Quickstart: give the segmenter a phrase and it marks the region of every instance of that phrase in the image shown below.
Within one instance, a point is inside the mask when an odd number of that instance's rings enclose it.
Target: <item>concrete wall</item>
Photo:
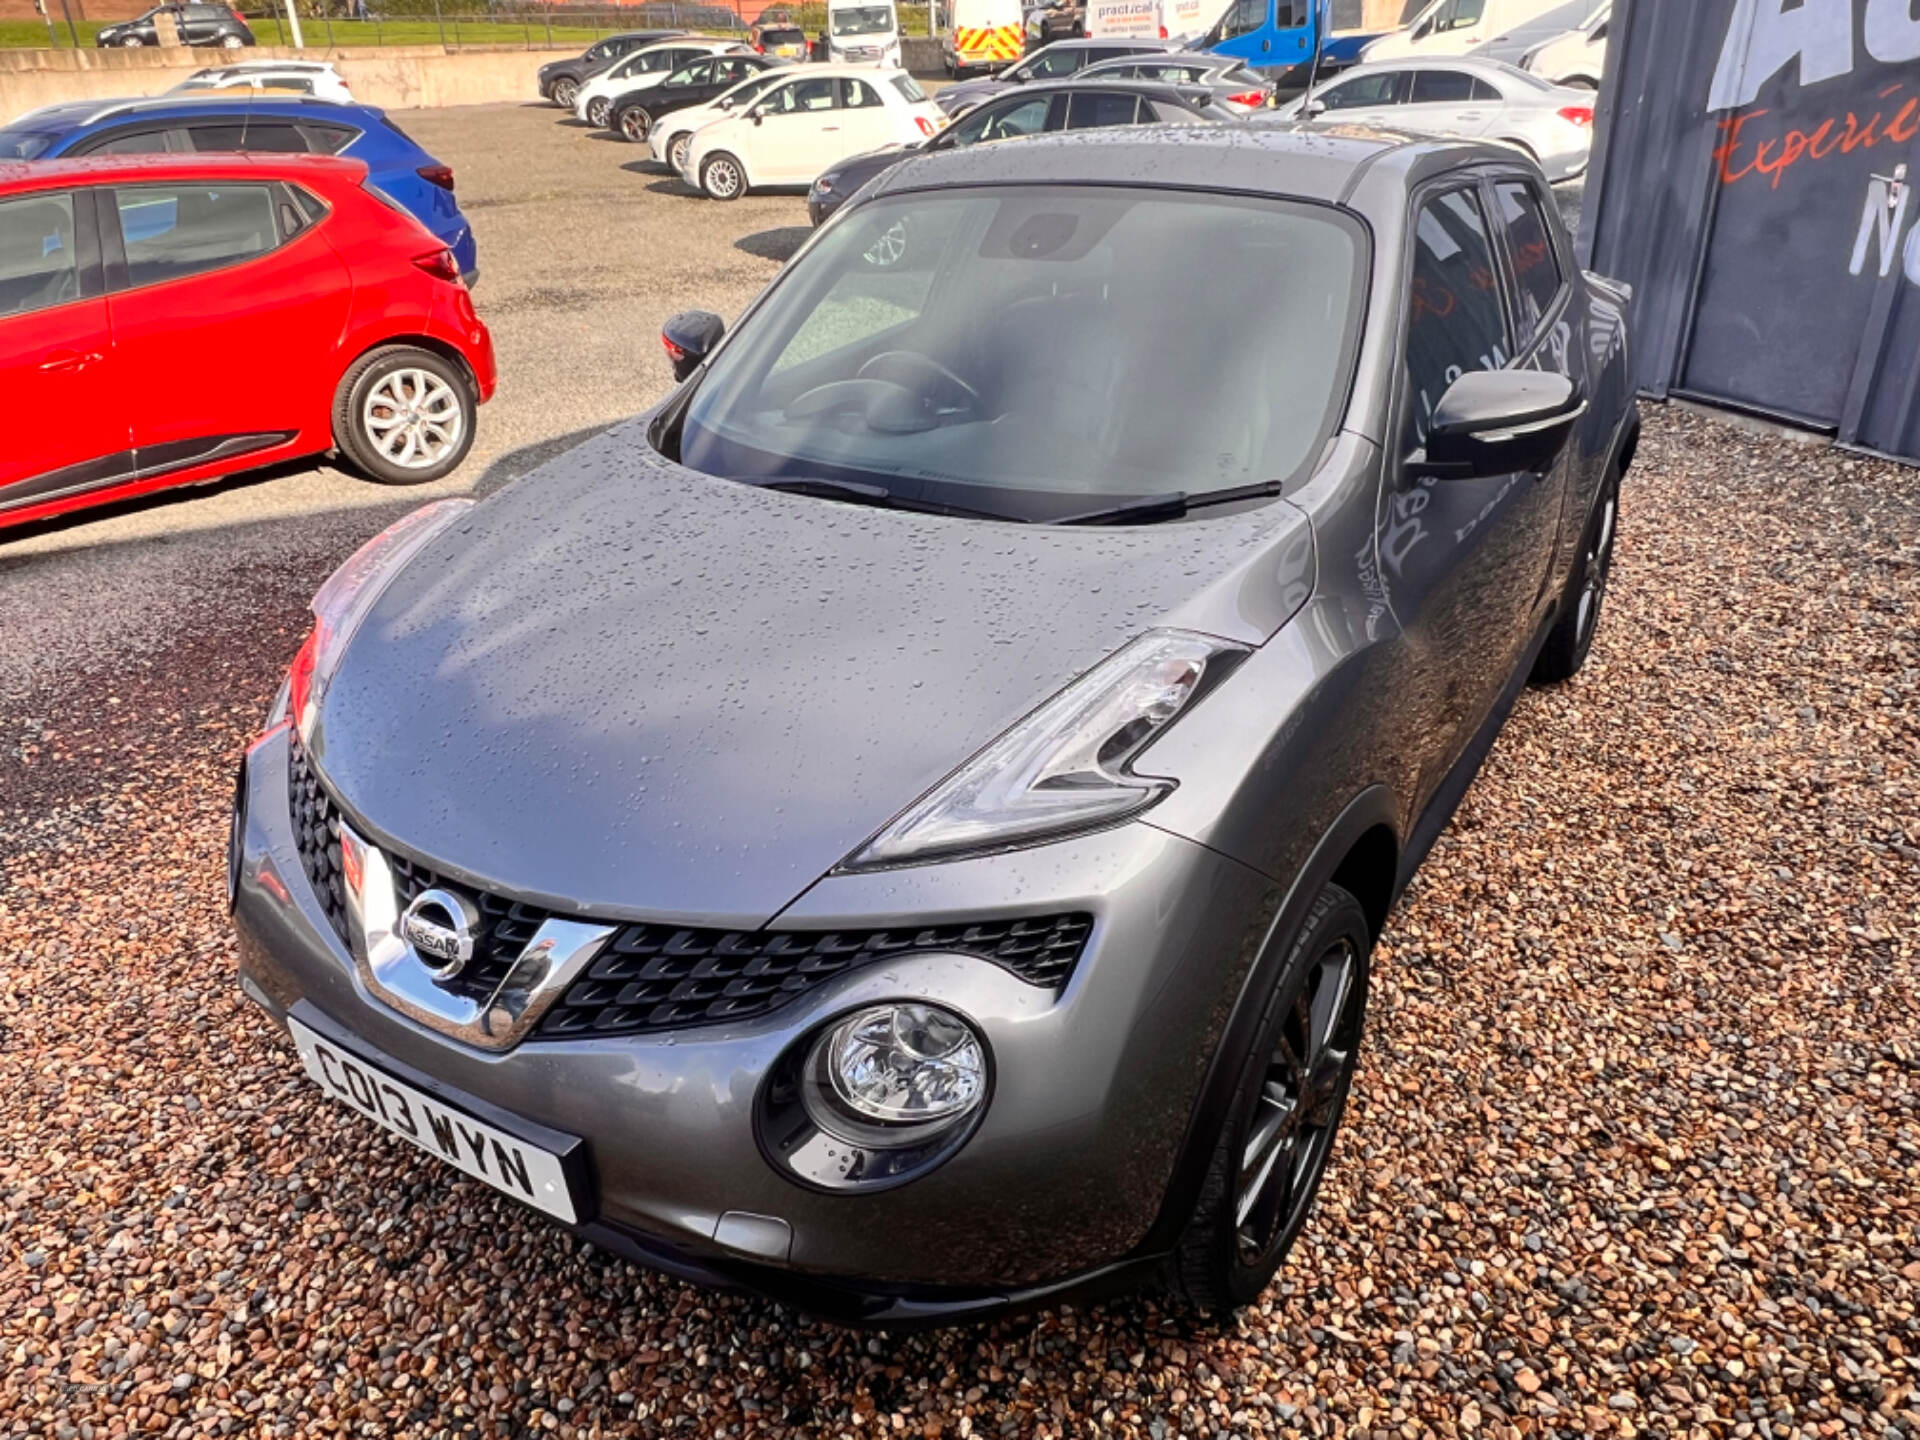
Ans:
[[[359,100],[386,108],[430,107],[537,99],[534,75],[541,64],[564,52],[513,49],[445,51],[436,46],[288,50],[262,46],[245,52],[246,58],[291,57],[333,60]],[[109,99],[157,94],[170,89],[194,69],[232,59],[229,51],[147,48],[138,50],[0,51],[0,124],[39,106],[70,100]]]

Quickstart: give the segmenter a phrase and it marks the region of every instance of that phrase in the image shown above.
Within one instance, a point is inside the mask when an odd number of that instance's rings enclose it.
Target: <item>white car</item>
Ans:
[[[338,103],[352,103],[354,99],[349,87],[330,62],[270,61],[251,61],[197,70],[168,93],[245,89],[267,93],[307,95],[320,100]]]
[[[799,72],[777,67],[744,79],[709,102],[671,112],[654,122],[648,141],[653,161],[666,165],[677,174],[685,170],[691,137],[700,128],[750,102],[770,86]]]
[[[747,47],[730,40],[683,37],[638,49],[604,72],[579,87],[573,107],[575,116],[602,130],[609,126],[612,100],[659,83],[680,67],[706,55],[745,51]]]
[[[1509,143],[1535,159],[1550,182],[1566,181],[1584,173],[1589,160],[1593,130],[1593,95],[1588,91],[1558,87],[1504,62],[1465,58],[1364,62],[1277,111],[1279,119],[1324,119],[1448,137],[1485,139]]]
[[[1597,90],[1604,76],[1611,9],[1609,4],[1596,12],[1584,25],[1531,50],[1522,62],[1523,68],[1552,84]]]
[[[824,170],[853,155],[886,146],[913,143],[939,132],[944,117],[905,70],[823,64],[806,67],[768,87],[758,98],[693,132],[683,176],[714,200],[733,200],[757,186],[807,185]]]
[[[1405,26],[1370,43],[1361,53],[1362,62],[1463,55],[1553,11],[1570,7],[1572,0],[1433,0]],[[1567,23],[1578,23],[1578,13]]]

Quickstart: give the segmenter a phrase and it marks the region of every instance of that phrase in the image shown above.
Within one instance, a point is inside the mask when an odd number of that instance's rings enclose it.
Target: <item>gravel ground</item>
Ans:
[[[287,1043],[238,998],[219,882],[230,768],[297,642],[311,584],[387,511],[311,473],[46,534],[0,563],[0,1367],[0,1435],[975,1435],[1920,1435],[1920,945],[1920,480],[1915,473],[1672,411],[1655,411],[1630,484],[1610,610],[1589,671],[1561,691],[1530,694],[1388,929],[1358,1087],[1318,1216],[1263,1303],[1212,1332],[1146,1298],[906,1338],[847,1333],[764,1303],[696,1291],[591,1250],[314,1096]],[[716,208],[653,193],[568,135],[553,227],[509,199],[476,213],[490,275],[482,306],[524,365],[602,347],[631,368],[581,380],[573,409],[524,368],[491,417],[542,444],[638,403],[665,383],[649,333],[661,314],[700,300],[735,310],[772,266],[752,251],[670,261],[683,229],[774,230],[799,208],[792,196]],[[463,194],[506,194],[551,112],[415,121],[462,171]],[[628,258],[590,305],[545,308],[536,287],[587,289],[608,243]],[[507,272],[512,225],[544,253],[552,280]]]

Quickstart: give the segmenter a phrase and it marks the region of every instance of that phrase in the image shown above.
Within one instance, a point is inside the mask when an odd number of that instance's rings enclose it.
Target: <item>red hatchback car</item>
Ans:
[[[331,157],[238,153],[171,158],[143,154],[0,167],[0,528],[335,448],[374,481],[406,485],[438,479],[458,465],[472,443],[476,408],[496,386],[492,343],[450,254],[412,216],[364,185],[365,165]]]

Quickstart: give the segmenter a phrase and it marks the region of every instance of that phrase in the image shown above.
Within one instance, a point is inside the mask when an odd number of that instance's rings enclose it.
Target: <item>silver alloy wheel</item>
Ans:
[[[456,450],[463,436],[465,419],[459,397],[443,378],[421,368],[399,368],[381,378],[368,392],[361,406],[360,424],[367,441],[384,460],[404,469],[421,470],[434,466]]]
[[[730,158],[722,156],[709,160],[703,170],[703,186],[709,195],[717,199],[730,199],[737,195],[741,187],[741,177],[738,167]]]
[[[570,79],[563,78],[555,84],[552,93],[552,98],[557,105],[564,109],[572,109],[578,94],[578,84]]]
[[[228,34],[223,36],[221,42],[222,48],[231,49],[243,48],[244,41],[238,35]]]
[[[1240,1157],[1235,1187],[1234,1214],[1236,1246],[1243,1264],[1259,1264],[1298,1224],[1329,1155],[1342,1083],[1353,1063],[1359,1041],[1360,956],[1344,937],[1319,957],[1288,1014],[1263,1078]]]
[[[1583,643],[1591,636],[1605,592],[1609,575],[1617,511],[1617,492],[1609,491],[1601,513],[1598,533],[1592,546],[1585,555],[1585,577],[1579,601],[1576,636]]]
[[[687,161],[691,137],[689,132],[683,132],[675,136],[670,144],[668,152],[668,166],[677,174],[684,173]]]
[[[144,43],[138,35],[128,35],[119,41],[121,48],[142,48]]]
[[[589,123],[596,128],[606,128],[609,116],[610,100],[603,97],[596,97],[588,102],[586,117]]]

